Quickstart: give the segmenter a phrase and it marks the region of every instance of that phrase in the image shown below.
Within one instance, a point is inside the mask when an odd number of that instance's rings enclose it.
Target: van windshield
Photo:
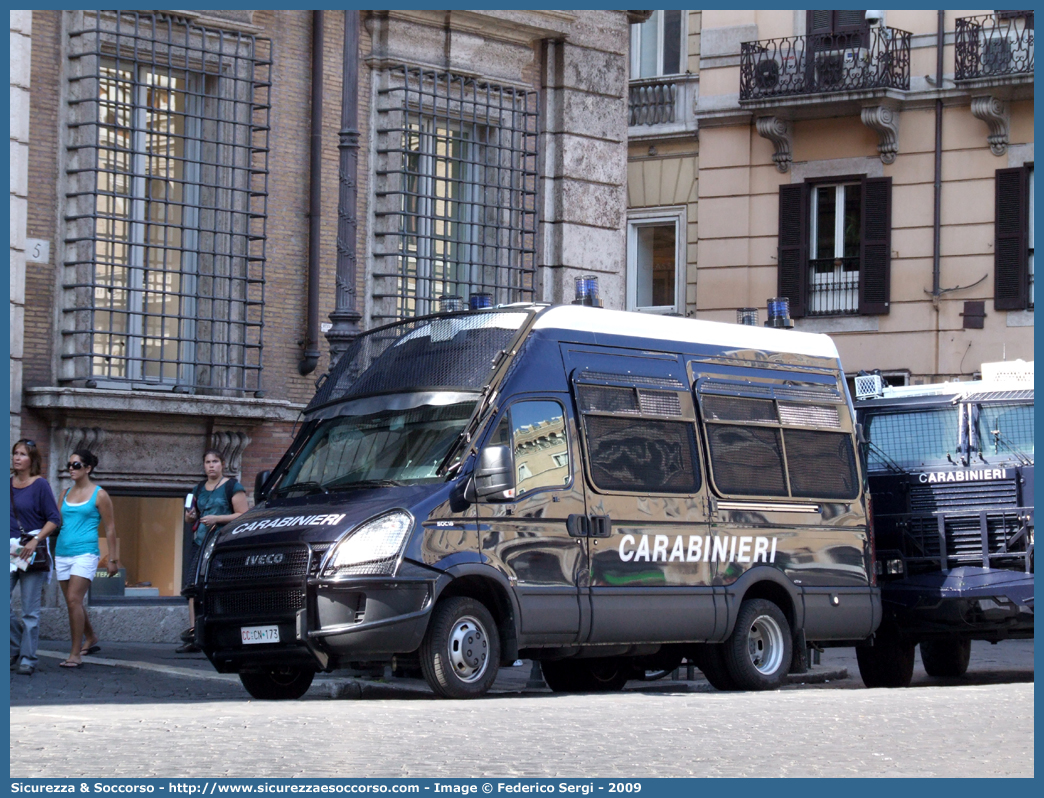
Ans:
[[[890,413],[875,413],[868,416],[865,423],[865,434],[871,444],[867,455],[869,470],[890,470],[894,463],[905,470],[945,462],[958,453],[960,422],[958,408],[952,405],[944,408]]]
[[[319,422],[272,492],[272,496],[297,495],[381,484],[413,484],[440,480],[436,472],[476,407],[474,400],[447,405],[426,405],[404,410],[387,410],[361,415],[333,417]]]
[[[980,451],[989,455],[1001,456],[1014,454],[1032,460],[1034,456],[1034,404],[987,404],[979,405],[979,411],[976,417],[977,427],[976,431]]]

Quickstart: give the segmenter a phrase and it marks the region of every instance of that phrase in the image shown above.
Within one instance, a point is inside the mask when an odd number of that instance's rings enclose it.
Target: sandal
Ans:
[[[83,662],[73,662],[69,660],[66,660],[59,663],[58,667],[62,668],[71,669],[78,669],[83,666]]]
[[[81,656],[84,656],[94,654],[100,651],[101,649],[100,645],[95,644],[85,648],[81,649]]]

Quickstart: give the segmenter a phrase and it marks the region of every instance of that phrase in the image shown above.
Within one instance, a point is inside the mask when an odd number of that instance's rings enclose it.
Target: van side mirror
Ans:
[[[476,498],[490,501],[503,501],[513,499],[515,491],[514,465],[511,447],[507,445],[489,445],[480,452],[478,462],[474,473]]]
[[[271,475],[271,470],[263,470],[256,475],[254,489],[254,500],[255,506],[263,502],[267,498],[267,493],[264,489],[265,484]]]

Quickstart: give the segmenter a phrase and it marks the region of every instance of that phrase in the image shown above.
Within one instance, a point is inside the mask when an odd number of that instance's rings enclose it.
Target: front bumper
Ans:
[[[962,567],[943,571],[916,575],[880,585],[886,618],[889,614],[903,632],[918,639],[957,634],[973,639],[995,640],[1032,637],[1034,609],[1033,574],[1019,571],[973,567]]]
[[[236,672],[290,666],[327,671],[353,663],[387,660],[393,655],[414,652],[421,644],[432,608],[437,575],[401,577],[362,577],[333,580],[311,578],[293,585],[273,586],[208,584],[201,592],[203,614],[196,618],[197,642],[219,672]],[[279,626],[279,643],[243,644],[241,628],[251,626]],[[278,602],[266,601],[264,596],[280,591],[291,599]]]

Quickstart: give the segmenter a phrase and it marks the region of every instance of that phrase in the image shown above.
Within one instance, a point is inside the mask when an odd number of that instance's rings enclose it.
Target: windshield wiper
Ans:
[[[1022,465],[1033,466],[1033,460],[1027,455],[1009,439],[1005,436],[1001,434],[1000,430],[991,430],[991,434],[993,435],[995,444],[995,454],[999,448],[997,444],[1002,443],[1020,460]]]
[[[327,493],[325,486],[315,481],[305,481],[279,487],[270,492],[273,497],[285,495],[298,491],[310,495],[316,493]]]
[[[343,477],[332,480],[323,484],[322,487],[325,493],[331,488],[346,489],[382,487],[393,486],[397,487],[405,484],[404,482],[390,479],[352,480]]]

